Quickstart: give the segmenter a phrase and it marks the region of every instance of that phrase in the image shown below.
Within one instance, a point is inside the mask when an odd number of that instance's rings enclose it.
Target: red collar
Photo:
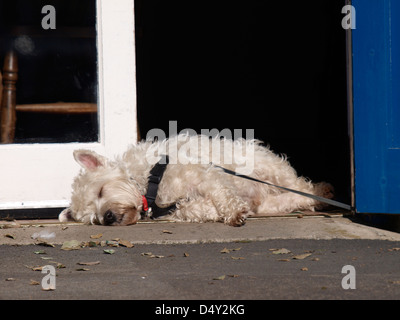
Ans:
[[[149,207],[148,208],[148,203],[146,197],[142,195],[142,204],[143,202],[142,210],[146,212],[148,211]]]

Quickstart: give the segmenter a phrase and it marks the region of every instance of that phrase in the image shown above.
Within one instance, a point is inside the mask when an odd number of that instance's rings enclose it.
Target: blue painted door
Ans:
[[[366,213],[400,213],[400,0],[353,0],[352,4],[356,11],[356,29],[352,30],[353,62],[354,126],[355,186],[355,203],[357,212]]]

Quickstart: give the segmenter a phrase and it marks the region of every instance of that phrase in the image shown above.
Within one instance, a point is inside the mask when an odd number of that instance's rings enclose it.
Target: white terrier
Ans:
[[[288,213],[299,210],[312,210],[325,206],[321,202],[270,186],[228,174],[213,164],[277,185],[328,198],[333,198],[333,189],[331,185],[323,182],[315,184],[303,177],[298,176],[285,157],[274,154],[269,148],[262,146],[260,141],[240,139],[233,141],[228,139],[212,138],[205,136],[180,135],[160,142],[143,141],[130,147],[122,157],[112,161],[89,150],[78,150],[74,152],[75,159],[83,168],[74,181],[70,207],[61,212],[59,216],[60,221],[74,220],[93,224],[116,225],[128,225],[137,223],[144,207],[143,196],[147,193],[149,175],[151,170],[164,154],[169,156],[169,162],[158,188],[156,202],[158,207],[167,207],[176,203],[176,210],[166,217],[176,221],[198,222],[220,221],[232,226],[243,225],[247,216]]]

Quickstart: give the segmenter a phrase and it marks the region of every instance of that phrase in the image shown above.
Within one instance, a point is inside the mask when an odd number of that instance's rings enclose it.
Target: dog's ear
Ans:
[[[84,150],[80,149],[82,150],[75,150],[73,154],[76,161],[85,169],[92,171],[96,170],[97,168],[105,165],[106,163],[106,158],[100,155],[93,151],[88,150]]]

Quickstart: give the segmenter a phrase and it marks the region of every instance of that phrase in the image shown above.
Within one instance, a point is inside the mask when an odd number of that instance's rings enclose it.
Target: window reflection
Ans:
[[[97,61],[96,38],[96,11],[95,0],[44,1],[40,0],[1,0],[0,5],[0,63],[3,79],[1,123],[2,143],[39,143],[86,142],[98,140],[97,110]],[[50,5],[55,11],[47,10],[41,10]]]

